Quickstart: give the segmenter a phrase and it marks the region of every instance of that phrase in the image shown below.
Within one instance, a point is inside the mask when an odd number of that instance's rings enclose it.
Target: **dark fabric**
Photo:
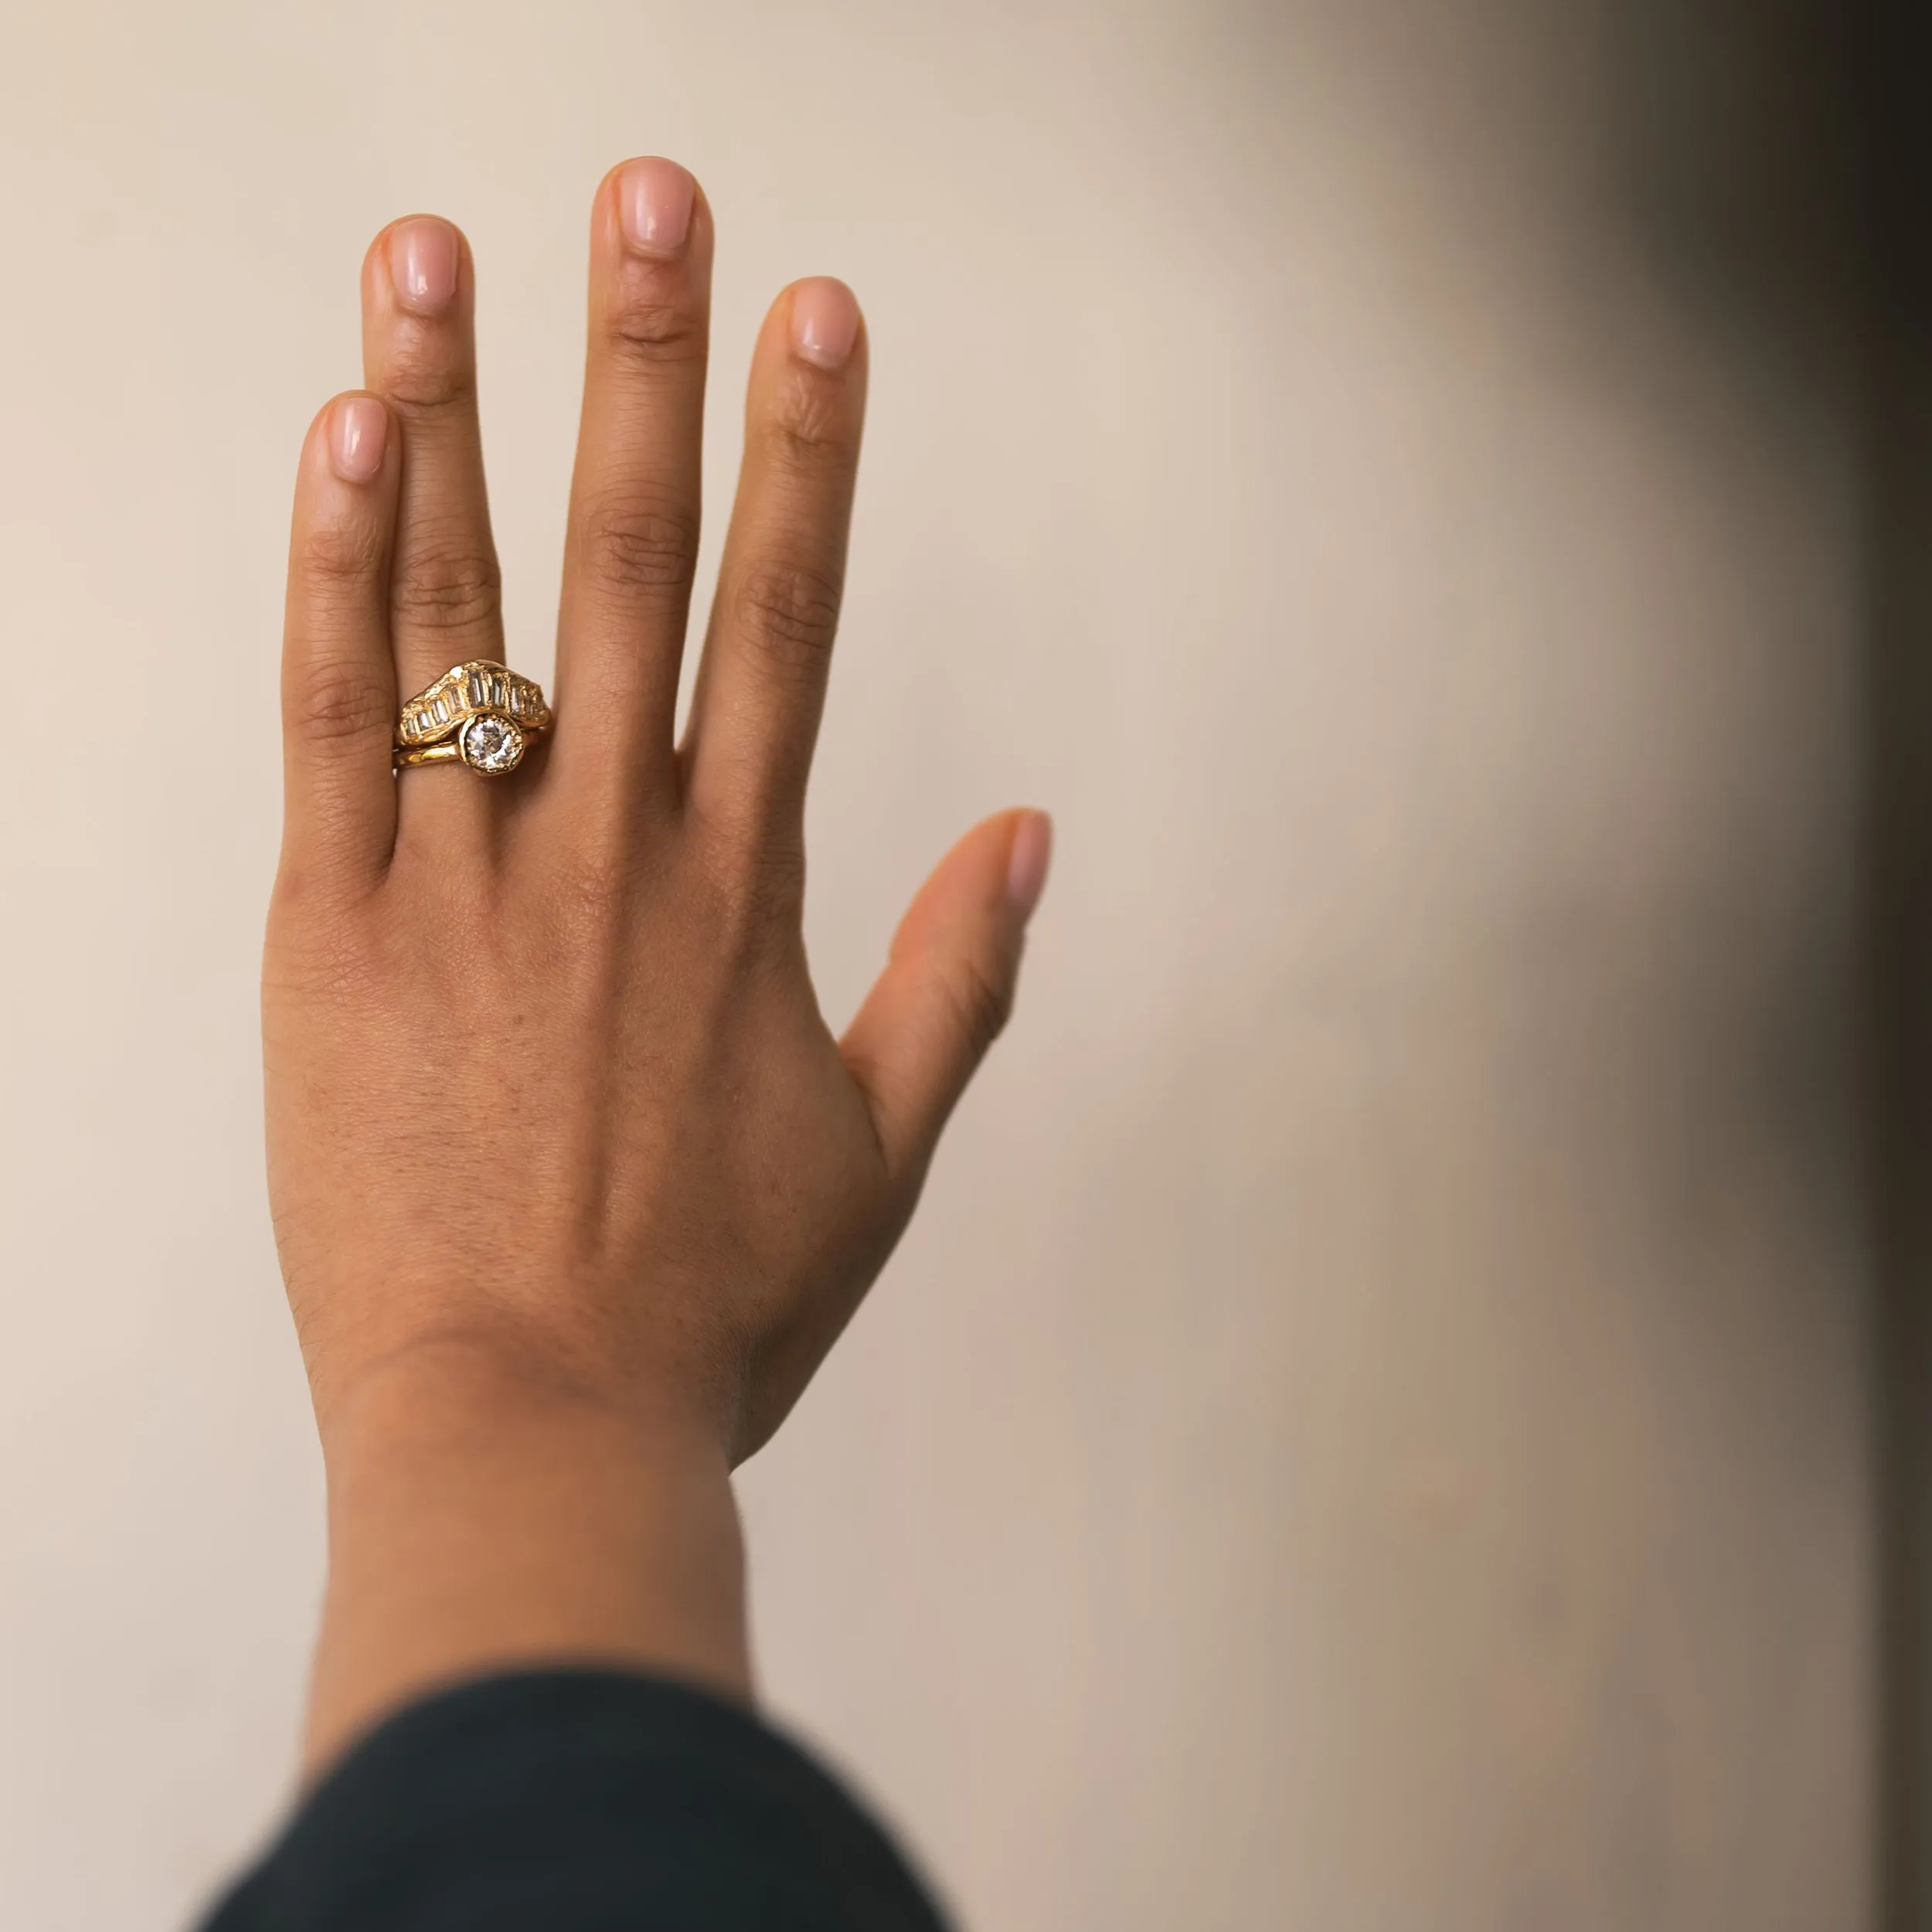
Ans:
[[[389,1719],[349,1753],[308,1798],[280,1840],[207,1922],[203,1932],[941,1932],[942,1920],[880,1828],[808,1757],[747,1713],[693,1689],[622,1673],[588,1670],[521,1674],[479,1681],[430,1698]]]

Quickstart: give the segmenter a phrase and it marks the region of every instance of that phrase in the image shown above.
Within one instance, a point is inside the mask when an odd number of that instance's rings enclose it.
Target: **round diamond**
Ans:
[[[488,713],[473,718],[464,727],[461,736],[461,747],[464,761],[478,771],[493,776],[514,770],[526,750],[523,733],[508,719]]]

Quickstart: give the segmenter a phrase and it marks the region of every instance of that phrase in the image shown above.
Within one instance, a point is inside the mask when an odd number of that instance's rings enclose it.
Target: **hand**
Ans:
[[[905,1226],[946,1116],[1006,1015],[1049,843],[1043,815],[1009,811],[966,835],[905,915],[885,971],[842,1040],[820,1016],[801,944],[803,803],[836,624],[866,381],[866,328],[843,284],[811,279],[780,294],[753,352],[741,477],[687,729],[674,744],[674,712],[696,551],[713,217],[688,173],[651,159],[613,172],[594,199],[587,376],[568,522],[552,733],[511,777],[485,781],[457,764],[391,773],[390,735],[400,702],[461,660],[505,656],[475,406],[471,253],[447,223],[413,217],[377,237],[362,270],[364,393],[338,397],[315,419],[302,454],[294,513],[284,664],[286,833],[266,945],[264,995],[270,1186],[280,1253],[330,1469],[333,1570],[317,1688],[317,1750],[423,1680],[518,1655],[612,1653],[740,1684],[745,1672],[726,1471],[770,1437],[849,1318]]]

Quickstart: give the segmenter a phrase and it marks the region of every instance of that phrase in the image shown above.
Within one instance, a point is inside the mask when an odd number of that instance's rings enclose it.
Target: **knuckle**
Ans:
[[[614,927],[632,893],[633,869],[619,853],[593,846],[580,851],[560,866],[553,876],[550,910],[554,923],[573,949],[580,952],[594,947],[594,936]]]
[[[609,315],[606,337],[611,352],[621,362],[649,369],[700,361],[706,353],[706,331],[702,312],[691,304],[634,296],[621,301]]]
[[[450,352],[431,337],[416,331],[406,331],[383,368],[381,387],[386,397],[409,417],[423,422],[474,408],[474,380],[466,361]]]
[[[387,534],[382,525],[370,520],[355,519],[319,526],[310,530],[304,539],[301,556],[301,575],[311,583],[320,587],[360,583],[375,576],[382,568],[387,546]]]
[[[285,983],[300,979],[342,987],[366,982],[380,976],[369,943],[369,930],[359,913],[349,917],[349,907],[367,905],[376,888],[363,869],[346,864],[329,839],[304,840],[298,849],[285,845],[278,864],[268,911],[264,954],[278,969],[272,976]]]
[[[1012,1015],[1014,996],[1011,979],[991,975],[980,962],[968,956],[944,982],[954,1015],[975,1062],[985,1055],[1003,1031]]]
[[[785,957],[796,943],[805,884],[803,841],[779,840],[762,833],[747,819],[736,819],[710,824],[697,842],[702,903],[706,906],[709,928],[726,954],[742,964],[753,966]]]
[[[309,740],[328,743],[379,730],[386,734],[391,727],[391,700],[388,689],[369,669],[342,658],[329,655],[303,668],[292,680],[287,709],[289,724]]]
[[[791,385],[764,422],[763,433],[766,450],[772,461],[783,471],[818,474],[828,468],[849,467],[856,455],[847,406],[840,393],[808,379],[801,379]]]
[[[451,537],[420,543],[407,553],[396,574],[393,596],[398,620],[431,631],[472,630],[491,625],[498,619],[501,604],[501,571],[488,545]]]
[[[732,613],[736,631],[760,657],[788,675],[818,675],[832,647],[838,618],[841,587],[835,577],[810,566],[776,559],[755,560],[744,572],[736,589]]]
[[[735,926],[751,954],[761,956],[775,945],[783,951],[799,930],[805,889],[805,859],[802,842],[767,837],[760,842],[754,856],[730,883],[730,905]]]
[[[675,600],[688,595],[694,578],[699,542],[699,519],[690,513],[645,502],[606,497],[594,499],[584,509],[581,526],[583,553],[589,575],[602,588],[644,597]]]
[[[360,879],[352,883],[337,866],[284,860],[277,875],[264,950],[263,986],[267,999],[325,1000],[336,1006],[349,1006],[367,998],[375,990],[370,964],[352,936],[357,930],[352,912],[362,889]]]

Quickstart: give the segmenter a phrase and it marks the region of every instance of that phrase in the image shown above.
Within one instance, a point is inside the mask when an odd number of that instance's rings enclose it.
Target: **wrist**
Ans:
[[[352,1366],[331,1356],[311,1369],[318,1437],[331,1468],[372,1454],[408,1454],[428,1447],[444,1432],[468,1430],[484,1418],[500,1427],[579,1417],[588,1426],[597,1418],[639,1442],[677,1446],[693,1458],[714,1447],[722,1455],[733,1432],[730,1400],[682,1366],[651,1379],[613,1366],[611,1349],[587,1345],[570,1347],[524,1324],[480,1323],[410,1335],[355,1353]]]
[[[742,1549],[726,1453],[715,1427],[672,1400],[621,1401],[575,1377],[509,1362],[492,1349],[440,1345],[412,1349],[357,1380],[352,1394],[331,1406],[323,1433],[329,1494],[330,1577],[312,1695],[308,1757],[313,1766],[385,1711],[444,1682],[507,1667],[601,1662],[682,1677],[740,1698],[750,1695]]]

